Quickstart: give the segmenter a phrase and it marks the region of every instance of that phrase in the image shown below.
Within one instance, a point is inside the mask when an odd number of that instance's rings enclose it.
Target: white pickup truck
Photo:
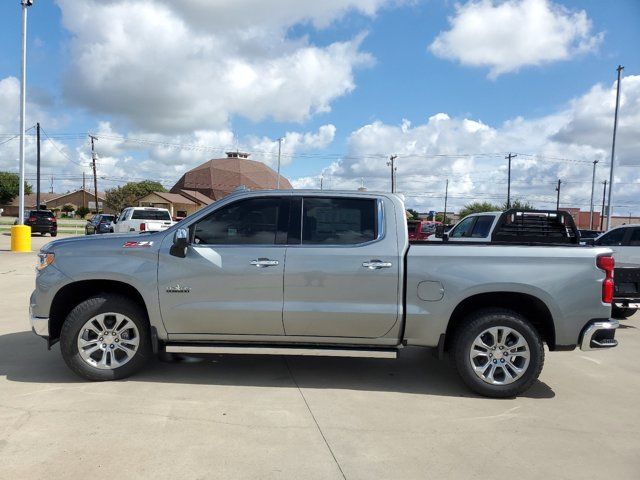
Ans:
[[[171,217],[170,213],[167,209],[152,207],[130,207],[124,209],[113,224],[113,229],[114,233],[145,232],[155,232],[165,230],[174,224]]]

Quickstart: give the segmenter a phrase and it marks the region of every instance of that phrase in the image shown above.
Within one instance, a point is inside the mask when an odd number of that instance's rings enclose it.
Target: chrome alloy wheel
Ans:
[[[98,369],[111,370],[123,366],[133,358],[139,347],[140,337],[138,330],[134,322],[124,315],[110,312],[97,315],[88,320],[79,331],[77,341],[78,352],[85,362]]]
[[[492,385],[505,385],[510,384],[522,377],[528,368],[530,360],[530,347],[523,335],[511,328],[498,326],[486,329],[476,337],[471,346],[469,357],[474,372],[482,380]]]

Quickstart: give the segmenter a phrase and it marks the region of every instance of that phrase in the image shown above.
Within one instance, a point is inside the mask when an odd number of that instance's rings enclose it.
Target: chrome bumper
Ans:
[[[29,311],[30,323],[33,331],[35,334],[44,338],[49,338],[49,318],[37,317],[33,315],[31,307],[30,306]]]
[[[604,321],[596,321],[587,325],[582,334],[580,345],[580,350],[590,350],[606,348],[611,348],[617,346],[618,342],[614,339],[615,331],[620,325],[618,320],[612,319]]]

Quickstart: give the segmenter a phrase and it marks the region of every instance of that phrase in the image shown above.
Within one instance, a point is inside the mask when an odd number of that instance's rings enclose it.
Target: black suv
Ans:
[[[39,233],[42,235],[48,233],[53,237],[57,236],[57,221],[52,211],[48,210],[32,210],[25,212],[25,219],[24,224],[30,226],[32,233]]]

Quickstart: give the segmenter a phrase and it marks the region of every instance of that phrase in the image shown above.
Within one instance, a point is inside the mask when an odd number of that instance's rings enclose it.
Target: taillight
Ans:
[[[47,219],[53,223],[57,223],[57,219],[56,221],[55,217],[52,217]]]
[[[140,226],[140,231],[145,231],[146,229],[146,225],[145,223],[141,223]]]
[[[597,259],[597,267],[604,271],[606,275],[602,285],[602,303],[611,303],[613,299],[614,289],[614,270],[615,262],[613,256],[599,256]]]
[[[31,216],[28,218],[28,222],[36,222],[37,219],[35,218],[37,217]]]

